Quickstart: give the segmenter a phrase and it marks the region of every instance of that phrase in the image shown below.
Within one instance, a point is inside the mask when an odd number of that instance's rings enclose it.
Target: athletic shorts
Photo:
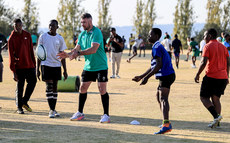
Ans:
[[[194,51],[192,51],[192,56],[194,57],[198,57],[200,53],[200,51],[198,50]]]
[[[145,46],[141,46],[140,48],[141,50],[145,50],[146,49]]]
[[[137,53],[137,47],[135,46],[131,47],[133,48],[133,53]]]
[[[177,57],[181,56],[180,55],[180,52],[174,52],[174,56]]]
[[[209,98],[214,95],[220,97],[224,94],[224,91],[227,85],[227,79],[218,79],[212,78],[205,76],[204,76],[201,87],[200,92],[200,96],[202,97]]]
[[[43,65],[41,67],[42,75],[42,79],[43,81],[50,80],[61,80],[61,75],[62,77],[61,71],[61,67],[51,67]]]
[[[170,90],[171,85],[174,83],[176,75],[175,77],[175,73],[171,74],[166,76],[164,76],[157,78],[159,79],[159,83],[158,90],[162,87],[169,88]]]
[[[108,74],[108,70],[93,71],[89,71],[83,70],[81,77],[82,75],[82,82],[87,82],[91,81],[95,82],[97,80],[99,82],[107,82],[108,80],[108,76],[107,78]]]

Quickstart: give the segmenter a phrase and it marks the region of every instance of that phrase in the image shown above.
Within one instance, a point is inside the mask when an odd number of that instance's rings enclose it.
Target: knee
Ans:
[[[160,102],[164,102],[164,103],[168,102],[168,98],[163,96],[160,97]]]
[[[81,85],[80,88],[80,92],[83,93],[87,92],[87,87],[83,85]]]
[[[51,83],[46,83],[46,92],[48,93],[53,92],[53,84]]]

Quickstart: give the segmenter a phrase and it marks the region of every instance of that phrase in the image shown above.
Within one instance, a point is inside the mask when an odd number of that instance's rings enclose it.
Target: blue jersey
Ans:
[[[162,61],[162,66],[160,70],[155,74],[156,77],[160,77],[169,75],[175,73],[172,65],[171,59],[168,53],[165,49],[163,45],[158,41],[156,42],[155,43],[152,48],[152,52],[151,69],[153,69],[156,65],[156,59],[157,57],[161,57]]]

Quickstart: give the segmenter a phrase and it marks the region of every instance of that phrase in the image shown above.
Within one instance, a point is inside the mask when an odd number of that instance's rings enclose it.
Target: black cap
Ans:
[[[116,31],[116,29],[114,28],[110,28],[110,31]]]

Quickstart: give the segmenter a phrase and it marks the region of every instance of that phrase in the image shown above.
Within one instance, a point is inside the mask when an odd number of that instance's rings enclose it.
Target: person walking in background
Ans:
[[[135,42],[133,46],[132,45],[133,51],[133,55],[126,61],[129,63],[130,63],[132,58],[134,58],[137,54],[137,49],[141,47],[139,46],[143,43],[143,39],[142,39],[140,34],[139,34],[137,39],[135,39]]]
[[[41,61],[37,58],[37,77],[40,81],[40,71],[39,69],[41,64],[42,78],[42,82],[43,80],[46,84],[46,95],[48,103],[50,109],[49,114],[49,118],[53,118],[61,116],[60,115],[55,109],[56,107],[57,99],[58,95],[57,90],[58,80],[61,80],[61,64],[63,67],[64,73],[63,71],[64,80],[66,80],[68,76],[66,66],[66,62],[63,58],[60,62],[56,56],[58,53],[62,52],[66,49],[67,49],[65,42],[62,36],[56,33],[56,32],[58,28],[58,21],[56,20],[51,20],[49,24],[49,32],[44,33],[40,36],[38,44],[43,45],[46,49],[47,53],[47,57],[45,61]]]
[[[198,43],[193,39],[195,38],[191,38],[190,46],[192,50],[192,66],[191,64],[192,68],[196,68],[196,64],[195,66],[196,61],[196,57],[200,56],[199,55],[199,48]]]
[[[187,37],[187,49],[188,51],[186,55],[186,59],[183,61],[188,61],[189,57],[189,53],[190,54],[192,50],[190,46],[191,39],[189,38],[191,37]]]
[[[172,49],[174,50],[175,62],[177,69],[179,68],[179,61],[180,54],[181,50],[183,54],[183,52],[182,45],[180,39],[179,41],[178,36],[176,33],[174,37],[176,38],[172,41]]]
[[[14,20],[14,26],[13,24],[14,29],[11,33],[10,37],[8,41],[9,56],[10,62],[10,68],[13,73],[14,77],[13,79],[17,82],[16,95],[16,97],[17,113],[22,114],[24,114],[22,107],[26,109],[27,111],[32,112],[32,110],[28,104],[28,102],[33,92],[36,85],[37,80],[36,77],[36,72],[35,67],[36,69],[36,63],[34,55],[33,45],[32,41],[31,34],[27,32],[22,29],[22,22],[19,18]],[[27,84],[24,96],[23,95],[25,81],[26,79]]]
[[[226,33],[224,37],[225,41],[224,40],[223,44],[227,49],[230,55],[230,35]]]
[[[141,52],[143,49],[143,57],[145,57],[145,51],[146,47],[145,46],[145,42],[143,41],[140,45],[140,50],[139,57],[141,57]]]
[[[4,81],[3,80],[3,58],[1,53],[3,49],[5,49],[7,46],[7,42],[6,37],[2,34],[0,34],[0,82]]]
[[[34,32],[31,36],[34,49],[37,45],[38,37]]]
[[[132,55],[131,54],[132,48],[135,41],[135,36],[134,38],[132,33],[131,32],[129,39],[129,52],[128,56]]]
[[[125,42],[126,44],[126,39],[124,38],[124,34],[122,37],[123,44],[123,48],[124,50],[126,45]]]
[[[202,56],[203,49],[206,43],[204,39],[200,42],[200,49],[199,50]]]
[[[112,59],[112,76],[111,74],[110,78],[120,78],[119,74],[120,66],[121,59],[122,55],[122,52],[124,47],[123,47],[124,45],[121,37],[116,33],[116,29],[115,28],[111,28],[110,31],[111,35],[110,36],[110,40],[109,38],[108,45],[112,46],[111,47],[112,53],[111,55]],[[117,66],[117,68],[115,68],[115,63]]]
[[[214,128],[219,125],[221,118],[222,120],[221,111],[221,107],[220,98],[224,93],[226,86],[229,82],[228,77],[229,79],[229,55],[228,51],[224,45],[220,43],[216,40],[217,35],[217,31],[214,29],[208,29],[204,34],[204,39],[207,43],[204,48],[201,61],[200,66],[197,73],[195,77],[195,83],[199,83],[200,74],[201,74],[204,69],[205,68],[206,68],[205,75],[202,82],[200,92],[200,97],[201,101],[208,111],[210,112],[214,119],[212,123],[208,125],[209,127]]]
[[[59,58],[62,59],[69,57],[70,59],[71,60],[75,58],[80,55],[84,55],[85,57],[85,64],[84,69],[82,73],[82,82],[80,87],[79,100],[79,104],[78,111],[69,119],[72,121],[76,121],[83,120],[85,116],[84,117],[83,111],[84,105],[86,101],[87,97],[87,93],[88,89],[92,82],[98,81],[98,88],[101,95],[101,99],[104,111],[104,115],[101,118],[100,123],[109,123],[110,121],[109,110],[109,94],[107,93],[108,71],[107,59],[103,44],[103,36],[100,29],[92,25],[92,16],[88,13],[84,13],[81,18],[81,22],[83,29],[84,29],[79,36],[77,45],[76,46],[70,53],[67,53],[63,52],[58,54]]]
[[[172,65],[171,59],[169,55],[163,46],[159,41],[160,38],[162,34],[161,30],[157,28],[151,28],[153,29],[149,32],[148,41],[153,44],[152,50],[152,54],[151,67],[144,73],[142,75],[136,76],[132,79],[133,81],[138,82],[142,80],[140,85],[144,85],[148,82],[149,78],[155,74],[157,80],[158,78],[159,82],[159,86],[158,86],[156,95],[160,108],[163,113],[163,123],[161,127],[160,131],[154,133],[157,134],[163,134],[171,131],[172,130],[172,126],[169,120],[169,103],[168,99],[170,91],[171,86],[175,80],[175,72]]]
[[[170,39],[168,38],[170,38],[169,35],[166,35],[165,39],[160,43],[165,47],[165,48],[170,56],[170,59],[172,57],[171,54],[172,46],[171,48],[172,44],[172,43]]]

